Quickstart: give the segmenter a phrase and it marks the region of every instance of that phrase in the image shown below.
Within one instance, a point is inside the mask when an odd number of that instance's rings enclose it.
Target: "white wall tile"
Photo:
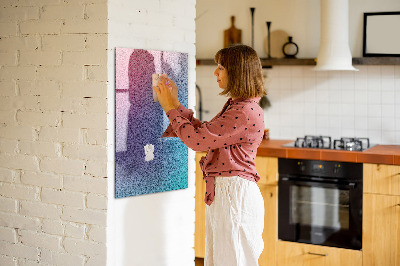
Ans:
[[[381,101],[382,105],[387,104],[394,104],[395,100],[395,91],[382,91],[382,96]]]
[[[394,68],[394,77],[398,79],[400,79],[400,66],[398,65],[397,64]]]
[[[380,131],[381,129],[382,124],[381,122],[381,118],[379,117],[368,117],[368,131],[375,131],[373,130]]]
[[[385,139],[386,143],[389,144],[395,144],[396,142],[396,132],[394,131],[382,131],[382,139]]]
[[[396,126],[395,130],[399,132],[400,132],[400,118],[398,117],[396,117],[395,122],[395,126]]]
[[[395,79],[391,77],[387,77],[389,78],[382,79],[381,84],[382,82],[382,90],[383,92],[388,91],[393,91],[395,88]]]
[[[354,103],[342,103],[339,107],[341,112],[339,113],[344,117],[354,117],[355,113],[355,107]]]
[[[352,129],[342,129],[342,131],[341,136],[346,137],[354,137],[358,135],[355,134],[355,130],[354,128]]]
[[[368,118],[366,117],[355,117],[355,128],[357,133],[359,131],[357,130],[361,130],[363,136],[367,135],[365,134],[368,128]],[[357,135],[359,134],[355,134]]]
[[[321,88],[317,88],[316,93],[316,102],[319,103],[328,103],[329,101],[329,90]]]
[[[344,103],[346,103],[353,104],[354,106],[355,98],[354,83],[352,89],[348,89],[348,88],[342,90],[341,97],[341,102]]]
[[[305,115],[310,118],[315,118],[316,110],[317,107],[315,106],[317,105],[314,100],[314,102],[305,102],[304,107],[304,115]],[[307,120],[311,120],[313,119],[309,119]]]
[[[381,81],[380,77],[370,76],[368,76],[367,87],[369,91],[380,91],[381,89]]]
[[[383,117],[382,120],[382,132],[389,131],[395,131],[396,127],[395,125],[395,121],[394,117]]]
[[[327,128],[329,128],[329,117],[327,116],[323,116],[321,115],[320,117],[320,115],[316,117],[316,124],[318,129]]]
[[[341,104],[339,103],[331,102],[327,105],[329,106],[329,115],[333,116],[337,116],[341,114],[341,110],[340,106]]]
[[[366,133],[369,135],[367,135],[370,140],[370,144],[371,143],[379,144],[382,143],[382,132],[379,130],[370,130]]]
[[[349,129],[350,129],[354,130],[355,126],[355,118],[351,116],[347,117],[343,117],[342,115],[341,122],[341,126],[342,130]]]
[[[340,89],[340,87],[334,87],[336,88],[330,87],[329,90],[329,94],[328,92],[329,98],[329,102],[332,103],[341,103],[342,93]]]
[[[355,99],[354,103],[357,104],[368,104],[368,95],[366,90],[363,91],[359,90],[355,90]]]
[[[382,78],[394,79],[392,78],[394,78],[395,70],[395,66],[393,65],[386,65],[379,67],[381,68],[381,72]]]
[[[381,104],[381,91],[368,91],[367,94],[368,100],[368,104],[372,104],[373,105],[377,104]]]
[[[368,115],[368,105],[366,104],[356,104],[355,107],[355,116],[362,117],[367,117]]]
[[[381,105],[375,104],[371,104],[369,105],[368,106],[368,111],[367,113],[369,118],[380,118],[382,115]]]
[[[328,105],[325,103],[321,103],[317,102],[316,107],[317,115],[328,115],[330,114],[329,109],[329,105]]]
[[[268,79],[268,97],[271,101],[272,107],[266,111],[266,123],[271,131],[270,138],[287,139],[294,139],[304,134],[329,135],[334,138],[345,137],[368,137],[372,136],[374,141],[381,143],[400,144],[400,140],[397,136],[400,132],[400,66],[373,66],[359,65],[358,72],[342,71],[336,72],[314,71],[308,66],[275,66],[267,71]],[[205,79],[213,79],[212,87],[215,88],[215,81],[212,75],[207,77],[203,69],[197,73],[197,82],[203,84]],[[212,106],[217,106],[217,102],[222,102],[221,108],[224,102],[222,97],[212,102]],[[211,94],[215,96],[215,91],[205,89]],[[220,111],[219,106],[214,112]]]
[[[382,118],[388,118],[386,117],[394,118],[395,114],[395,107],[394,105],[386,104],[384,105],[382,105]]]

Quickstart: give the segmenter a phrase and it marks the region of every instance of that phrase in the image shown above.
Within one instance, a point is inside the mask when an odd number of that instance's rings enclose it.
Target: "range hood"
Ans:
[[[321,29],[320,46],[317,60],[317,64],[314,70],[319,71],[342,70],[359,71],[352,66],[352,57],[349,46],[349,13],[348,0],[321,0]]]

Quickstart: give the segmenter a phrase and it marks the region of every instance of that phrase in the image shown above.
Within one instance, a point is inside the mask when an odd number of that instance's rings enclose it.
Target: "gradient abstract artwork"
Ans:
[[[119,198],[188,188],[188,149],[179,138],[162,138],[160,137],[170,123],[159,103],[153,100],[152,73],[165,73],[178,85],[178,99],[186,107],[188,100],[188,57],[187,53],[123,48],[115,48],[115,57],[115,116],[115,197]]]

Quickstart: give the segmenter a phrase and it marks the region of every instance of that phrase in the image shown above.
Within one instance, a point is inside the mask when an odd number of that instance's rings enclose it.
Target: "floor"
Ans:
[[[195,266],[204,266],[204,259],[202,258],[197,258],[196,256],[195,261]]]

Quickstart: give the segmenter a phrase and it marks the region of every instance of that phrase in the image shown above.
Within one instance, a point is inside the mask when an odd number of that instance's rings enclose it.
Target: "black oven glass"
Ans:
[[[278,208],[278,237],[282,240],[353,249],[361,249],[362,223],[362,165],[345,163],[284,159],[279,159],[279,185]]]
[[[292,186],[291,191],[291,203],[290,210],[291,208],[290,222],[293,224],[298,224],[313,227],[325,227],[340,230],[340,228],[349,229],[349,191],[332,188],[311,187],[305,186]]]

